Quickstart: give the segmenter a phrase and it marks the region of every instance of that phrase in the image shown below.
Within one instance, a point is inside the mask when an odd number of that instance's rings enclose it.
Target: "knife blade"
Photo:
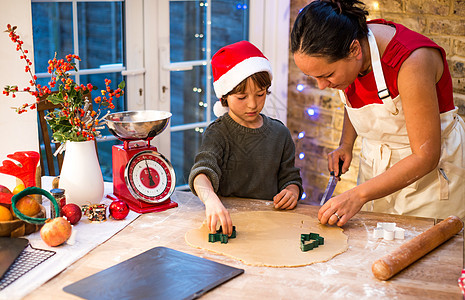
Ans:
[[[339,181],[338,177],[341,175],[342,171],[342,166],[344,162],[343,160],[339,159],[339,164],[338,162],[339,167],[339,171],[338,176],[335,176],[334,170],[330,172],[330,178],[329,180],[326,188],[320,202],[320,205],[322,205],[328,201],[331,198],[337,183]]]

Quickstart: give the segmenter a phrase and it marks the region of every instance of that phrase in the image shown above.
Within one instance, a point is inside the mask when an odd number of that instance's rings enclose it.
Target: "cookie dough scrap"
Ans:
[[[248,265],[274,267],[295,267],[309,265],[314,263],[327,261],[335,256],[344,252],[348,249],[348,238],[340,227],[321,225],[317,219],[306,215],[285,211],[252,211],[231,213],[232,223],[236,226],[237,236],[226,244],[208,242],[208,232],[205,221],[200,228],[189,230],[184,237],[189,246],[208,250],[237,259]],[[300,234],[314,232],[324,237],[324,245],[307,252],[302,252],[300,248]]]

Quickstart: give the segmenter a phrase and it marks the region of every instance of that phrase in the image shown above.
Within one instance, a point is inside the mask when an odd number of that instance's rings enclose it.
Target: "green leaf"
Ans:
[[[118,89],[119,87],[122,91],[125,87],[125,82],[123,79],[123,82],[122,80],[118,86]]]
[[[61,104],[64,102],[63,97],[64,96],[60,93],[53,93],[55,94],[50,94],[47,98],[47,100],[54,104],[54,105]]]

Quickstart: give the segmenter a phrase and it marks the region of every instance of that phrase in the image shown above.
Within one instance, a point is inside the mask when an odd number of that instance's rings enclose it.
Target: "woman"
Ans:
[[[358,135],[362,138],[361,160],[357,186],[331,199],[320,208],[318,216],[321,223],[342,226],[361,209],[379,212],[438,218],[445,218],[452,214],[465,218],[465,149],[465,126],[454,105],[451,78],[447,64],[444,50],[427,38],[401,25],[379,19],[366,22],[367,12],[360,1],[330,1],[316,0],[307,5],[298,15],[291,33],[291,48],[296,65],[307,75],[315,78],[320,89],[329,88],[339,89],[345,108],[343,129],[339,147],[328,155],[328,167],[330,171],[337,169],[339,159],[343,160],[342,173],[347,172],[352,159],[353,144]]]

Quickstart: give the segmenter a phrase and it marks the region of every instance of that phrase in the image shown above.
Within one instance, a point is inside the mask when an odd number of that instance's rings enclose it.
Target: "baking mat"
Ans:
[[[90,276],[63,288],[64,291],[86,299],[195,299],[217,286],[243,273],[243,269],[236,268],[164,247],[156,247],[107,269]]]

